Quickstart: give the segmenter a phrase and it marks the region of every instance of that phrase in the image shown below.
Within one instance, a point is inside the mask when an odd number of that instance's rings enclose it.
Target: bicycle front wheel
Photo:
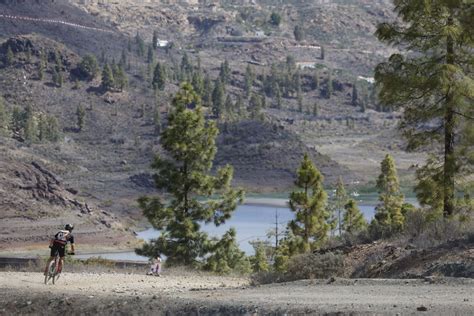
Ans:
[[[51,261],[48,266],[46,276],[45,274],[45,278],[44,282],[46,285],[48,281],[53,278],[53,283],[54,285],[54,281],[55,269],[55,261]]]

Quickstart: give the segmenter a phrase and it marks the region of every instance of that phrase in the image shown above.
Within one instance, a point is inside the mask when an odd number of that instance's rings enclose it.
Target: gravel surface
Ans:
[[[472,315],[474,311],[474,279],[442,279],[408,280],[362,279],[310,280],[250,287],[248,280],[242,278],[224,277],[196,273],[173,271],[173,275],[165,275],[158,277],[133,274],[123,274],[107,273],[100,274],[86,273],[64,273],[55,285],[44,285],[41,273],[6,272],[0,273],[0,315],[22,314],[51,315],[62,313],[112,315],[118,314],[155,315],[193,314],[198,315],[243,315],[258,314],[334,314],[345,315],[414,314],[421,313],[445,315]]]

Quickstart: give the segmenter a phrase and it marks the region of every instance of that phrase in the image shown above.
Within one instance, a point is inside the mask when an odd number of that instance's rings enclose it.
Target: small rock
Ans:
[[[32,301],[27,301],[27,305],[31,305],[32,303]]]
[[[419,306],[418,308],[417,306],[417,311],[427,311],[428,310],[427,307],[423,306]]]

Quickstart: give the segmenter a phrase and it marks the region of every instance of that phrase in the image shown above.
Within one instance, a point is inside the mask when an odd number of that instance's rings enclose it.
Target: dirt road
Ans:
[[[128,315],[171,315],[178,314],[215,315],[286,314],[328,314],[339,313],[339,315],[382,314],[406,314],[421,313],[445,315],[468,315],[474,313],[474,279],[407,280],[375,280],[361,279],[355,280],[337,279],[332,282],[325,280],[310,280],[253,287],[244,279],[213,276],[201,274],[182,273],[157,277],[133,274],[119,274],[65,273],[55,285],[44,285],[42,275],[38,273],[2,272],[0,276],[0,315],[22,314],[49,315],[65,313],[73,314]]]

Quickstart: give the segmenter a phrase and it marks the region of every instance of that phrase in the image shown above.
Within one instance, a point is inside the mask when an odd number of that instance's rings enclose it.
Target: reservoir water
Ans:
[[[204,225],[201,228],[211,236],[219,237],[230,228],[235,227],[237,234],[237,240],[241,249],[249,255],[254,253],[253,248],[249,242],[257,239],[266,240],[266,233],[275,228],[276,214],[278,213],[279,230],[284,230],[288,222],[295,217],[288,207],[285,207],[286,201],[282,199],[266,199],[262,203],[270,204],[271,201],[272,206],[259,204],[258,200],[256,199],[251,202],[253,204],[240,205],[233,214],[232,218],[223,225],[216,227],[212,224]],[[99,257],[115,260],[131,260],[146,261],[149,259],[137,255],[132,251],[126,252],[76,255],[77,258]],[[359,207],[368,221],[374,217],[375,207],[370,201],[365,204],[362,201]],[[159,231],[152,228],[137,233],[138,238],[148,241],[159,236]]]

